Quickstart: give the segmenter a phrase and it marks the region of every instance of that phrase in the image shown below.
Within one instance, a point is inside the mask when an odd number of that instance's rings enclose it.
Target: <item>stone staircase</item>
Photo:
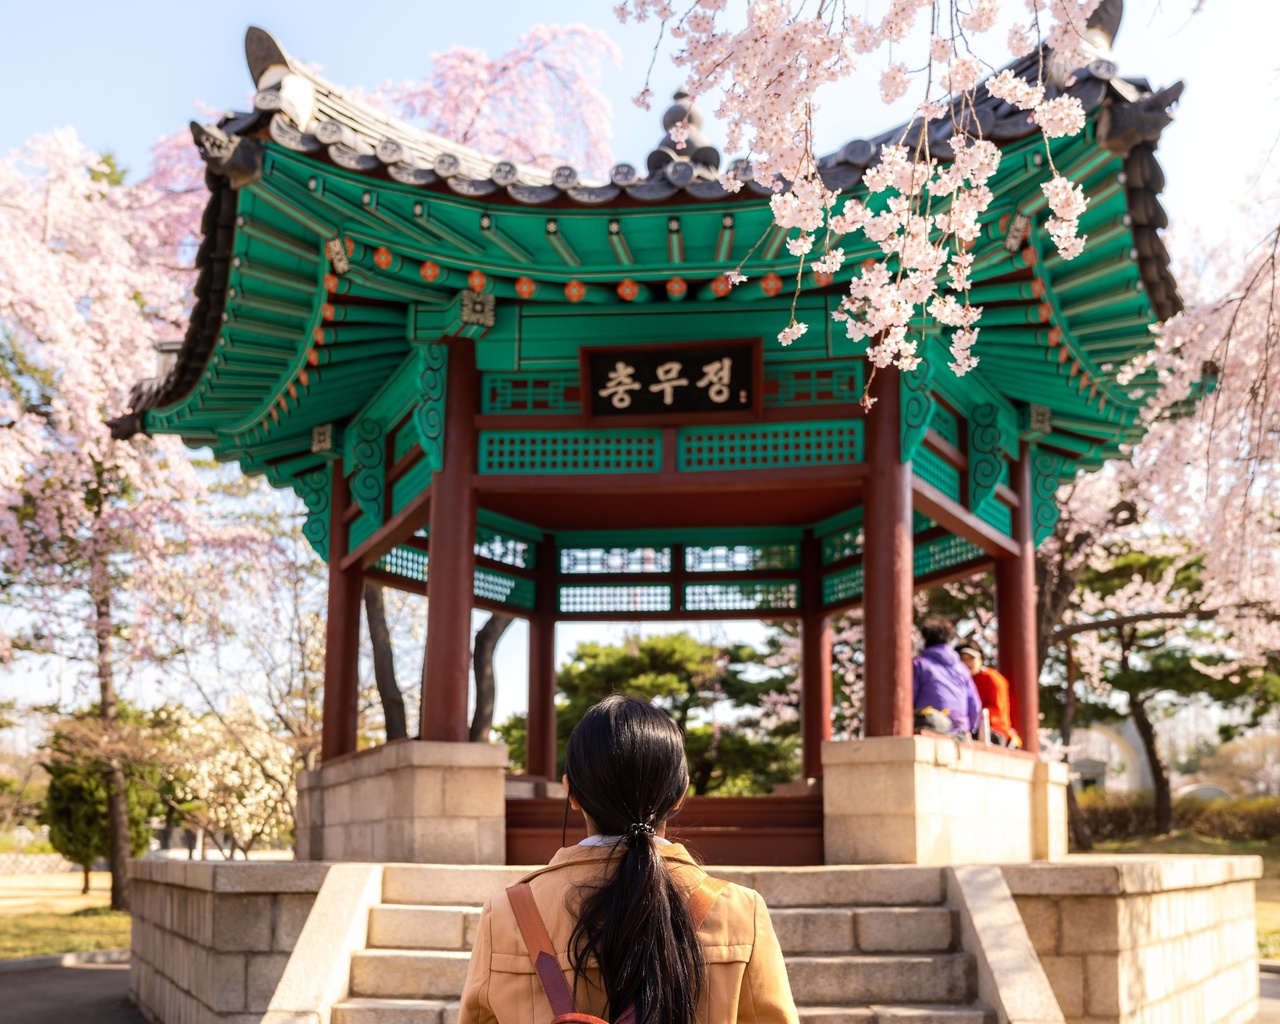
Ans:
[[[712,869],[714,875],[758,889],[765,897],[783,949],[802,1024],[992,1024],[995,1015],[976,1002],[975,963],[960,947],[954,913],[945,903],[944,873],[936,867]],[[367,948],[352,956],[349,997],[334,1009],[332,1024],[455,1024],[470,951],[484,898],[520,877],[519,869],[389,865],[384,871],[382,903],[370,909]]]

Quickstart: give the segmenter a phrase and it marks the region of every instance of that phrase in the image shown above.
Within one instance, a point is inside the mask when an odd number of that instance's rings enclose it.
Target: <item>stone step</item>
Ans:
[[[845,955],[841,956],[786,956],[786,964],[792,990],[800,1002],[811,1005],[894,1003],[963,1003],[975,998],[975,967],[970,954]],[[465,984],[469,954],[463,951],[366,949],[353,955],[351,965],[351,992],[353,996],[456,1000]]]
[[[415,950],[461,950],[468,951],[472,948],[481,911],[481,907],[383,904],[371,907],[367,945],[372,948]]]
[[[878,1004],[867,1006],[841,1007],[798,1007],[800,1024],[995,1024],[995,1015],[981,1005],[949,1005],[919,1006]],[[397,1024],[389,1019],[385,1024]]]
[[[351,962],[351,995],[356,996],[456,1000],[462,992],[466,978],[470,953],[463,951],[421,951],[366,949],[353,954]]]
[[[869,1006],[833,1007],[800,1007],[799,1012],[800,1024],[992,1024],[995,1016],[981,1006],[898,1006],[881,1004]],[[356,998],[340,1003],[334,1008],[332,1024],[457,1024],[459,1009],[458,1001],[398,999]]]
[[[822,1006],[829,1005],[886,1003],[965,1004],[976,996],[976,974],[973,959],[968,953],[955,954],[822,956],[787,956],[786,964],[792,990],[801,1004]]]
[[[905,865],[852,865],[840,866],[754,868],[746,867],[708,867],[708,871],[714,876],[757,889],[770,907],[880,906],[887,907],[940,905],[945,899],[945,882],[942,868]],[[516,882],[533,868],[474,865],[424,865],[394,864],[384,868],[383,903],[443,905],[480,905],[491,895]]]
[[[864,908],[836,907],[824,908],[781,908],[770,913],[784,953],[920,953],[945,952],[953,948],[952,911],[944,907]],[[480,907],[403,904],[383,904],[371,908],[368,945],[373,948],[419,950],[469,950],[473,945]]]
[[[771,917],[781,945],[785,953],[928,953],[949,951],[953,944],[953,923],[951,911],[945,907],[902,907],[870,908],[833,907],[821,908],[781,908],[771,910]]]
[[[336,1005],[333,1009],[331,1024],[457,1024],[459,1013],[459,1001],[375,998],[353,998]]]

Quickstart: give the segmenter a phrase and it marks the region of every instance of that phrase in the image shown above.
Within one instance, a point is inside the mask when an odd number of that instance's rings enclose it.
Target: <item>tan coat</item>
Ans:
[[[707,978],[697,1024],[799,1024],[781,951],[762,897],[756,891],[730,883],[721,893],[698,930],[707,962]],[[484,905],[462,999],[459,1024],[549,1024],[553,1014],[540,986],[505,892],[492,896]],[[545,868],[526,876],[569,984],[573,986],[573,973],[565,952],[575,920],[567,907],[575,904],[579,887],[598,879],[611,848],[575,846],[561,849]],[[691,892],[706,875],[680,844],[658,846],[679,886]],[[576,1011],[602,1016],[606,1003],[595,969],[589,969],[576,994]]]

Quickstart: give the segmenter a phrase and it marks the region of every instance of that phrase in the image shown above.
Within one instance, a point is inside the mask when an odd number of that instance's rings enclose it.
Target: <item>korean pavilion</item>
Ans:
[[[665,136],[640,169],[624,162],[596,181],[565,165],[548,171],[473,151],[394,119],[315,74],[259,28],[245,38],[254,109],[192,128],[209,186],[190,327],[160,376],[139,383],[114,435],[171,434],[298,494],[307,508],[305,535],[330,566],[322,768],[303,790],[301,857],[518,862],[543,848],[512,839],[519,821],[559,837],[559,818],[502,796],[505,755],[467,745],[472,607],[524,616],[530,623],[527,775],[546,779],[555,773],[554,634],[558,621],[796,618],[802,625],[803,776],[827,781],[795,796],[763,797],[727,834],[758,826],[758,855],[709,846],[721,862],[820,861],[825,860],[925,860],[918,829],[907,852],[839,839],[833,826],[864,762],[920,761],[911,745],[912,592],[950,579],[995,572],[1001,668],[1015,690],[1016,724],[1034,753],[1037,733],[1035,547],[1054,528],[1058,485],[1118,454],[1141,434],[1139,412],[1158,384],[1153,370],[1122,381],[1121,369],[1152,347],[1151,327],[1181,309],[1161,239],[1163,175],[1153,153],[1178,93],[1121,77],[1106,55],[1115,27],[1102,16],[1091,30],[1103,56],[1064,81],[1089,114],[1084,132],[1052,143],[1053,163],[1088,195],[1083,256],[1063,262],[1045,231],[1046,142],[1025,115],[979,89],[971,119],[1004,153],[973,261],[971,301],[984,307],[974,373],[950,373],[946,328],[924,323],[919,369],[877,372],[870,413],[858,404],[867,378],[866,349],[831,319],[852,274],[879,251],[861,235],[844,238],[845,268],[833,275],[803,273],[795,312],[809,330],[788,348],[775,339],[790,317],[797,267],[770,212],[771,183],[750,181],[733,194],[720,186],[721,156],[695,129],[684,149]],[[359,607],[364,580],[428,595],[421,742],[355,751]],[[859,605],[865,618],[865,740],[831,744],[830,619]],[[1017,776],[1026,807],[1028,858],[1059,845],[1063,780],[1029,754],[990,751],[999,766],[973,769],[984,780]],[[919,140],[919,124],[848,142],[818,162],[826,185],[854,195],[883,142]],[[445,773],[443,804],[395,781],[408,771]],[[467,806],[449,804],[449,773],[472,773]],[[949,117],[929,127],[931,154],[948,157]],[[681,95],[663,119],[668,128],[690,109]],[[731,288],[725,275],[745,259],[747,283]],[[338,802],[330,792],[358,783],[360,796]],[[704,810],[707,836],[725,821]],[[1033,75],[1035,54],[1012,67]]]

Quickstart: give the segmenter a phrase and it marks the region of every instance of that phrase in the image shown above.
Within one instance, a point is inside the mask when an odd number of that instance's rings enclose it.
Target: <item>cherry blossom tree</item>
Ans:
[[[967,301],[973,242],[993,196],[986,184],[999,168],[1000,149],[982,135],[973,111],[979,88],[1026,112],[1047,140],[1078,134],[1087,122],[1081,101],[1054,88],[1069,84],[1074,70],[1109,52],[1110,36],[1087,25],[1101,0],[1025,0],[1024,20],[1012,24],[1003,49],[985,38],[1016,6],[1009,0],[890,0],[874,6],[880,17],[853,12],[839,0],[746,0],[743,27],[731,27],[730,0],[699,0],[679,11],[667,0],[623,0],[614,10],[621,21],[655,19],[680,43],[672,61],[687,73],[685,88],[693,99],[717,88],[724,94],[716,113],[725,126],[729,150],[751,153],[750,170],[756,181],[773,182],[772,206],[777,225],[801,232],[786,244],[798,261],[797,282],[808,260],[816,272],[835,273],[846,260],[841,241],[860,232],[883,251],[883,258],[853,277],[836,316],[853,340],[868,339],[873,366],[911,369],[920,362],[912,324],[924,314],[953,329],[950,369],[962,376],[978,364],[973,351],[982,310]],[[878,160],[863,176],[869,199],[844,198],[823,184],[812,147],[818,91],[853,75],[859,59],[882,53],[887,62],[880,80],[882,100],[891,104],[918,86],[916,114],[895,143],[882,146]],[[1077,231],[1087,203],[1081,188],[1058,173],[1046,144],[1052,176],[1042,187],[1051,215],[1045,225],[1064,260],[1078,257],[1086,241]],[[928,122],[950,119],[949,163],[930,152]],[[1006,58],[1040,53],[1028,76],[1008,69],[990,75]],[[808,329],[793,317],[777,338],[788,345]],[[727,190],[740,189],[742,172],[736,163],[721,178]],[[690,126],[681,122],[670,133],[679,146],[688,138]],[[647,107],[651,94],[647,84],[635,101]],[[732,285],[746,281],[740,267],[728,276]]]
[[[25,150],[0,162],[0,603],[0,659],[46,656],[85,666],[96,683],[104,736],[118,730],[119,680],[133,662],[159,661],[167,655],[154,624],[175,618],[212,627],[226,587],[226,552],[254,543],[252,534],[208,515],[206,486],[175,438],[113,441],[103,420],[123,408],[139,369],[153,360],[152,345],[182,332],[190,280],[189,248],[203,197],[192,171],[194,161],[180,159],[172,141],[160,146],[156,172],[132,186],[111,160],[87,151],[69,131],[33,140]],[[102,765],[110,793],[113,907],[127,909],[128,824],[122,760],[107,756]]]
[[[603,175],[612,160],[608,141],[612,137],[611,108],[600,87],[604,65],[620,63],[620,50],[605,32],[580,24],[564,25],[536,25],[518,39],[516,46],[495,58],[478,49],[459,46],[428,56],[429,72],[421,81],[383,87],[375,96],[437,134],[487,153],[501,154],[508,159],[549,168],[566,162]]]

